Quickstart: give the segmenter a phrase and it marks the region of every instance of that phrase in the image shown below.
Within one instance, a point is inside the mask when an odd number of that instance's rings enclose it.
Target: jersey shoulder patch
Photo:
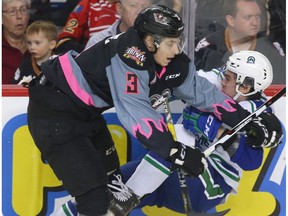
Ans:
[[[119,38],[118,43],[118,54],[122,61],[130,67],[131,67],[138,70],[148,70],[153,64],[154,66],[154,60],[153,56],[149,51],[144,43],[142,39],[141,40],[133,29],[129,29],[122,37]]]
[[[137,46],[130,46],[132,47],[127,47],[125,51],[124,52],[123,57],[127,59],[131,59],[132,61],[136,61],[135,62],[138,66],[143,67],[146,60],[146,54],[145,52],[140,50]]]

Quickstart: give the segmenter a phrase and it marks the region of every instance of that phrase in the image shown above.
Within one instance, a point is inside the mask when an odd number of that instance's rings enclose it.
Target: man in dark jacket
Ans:
[[[265,55],[270,61],[274,70],[274,75],[273,84],[285,84],[286,66],[285,55],[279,43],[277,42],[272,42],[265,36],[258,34],[260,29],[261,19],[261,11],[259,6],[255,0],[227,0],[224,4],[224,14],[226,18],[227,27],[220,30],[214,33],[212,33],[200,40],[195,49],[195,63],[197,70],[202,69],[206,72],[224,65],[230,55],[241,50],[255,50]]]

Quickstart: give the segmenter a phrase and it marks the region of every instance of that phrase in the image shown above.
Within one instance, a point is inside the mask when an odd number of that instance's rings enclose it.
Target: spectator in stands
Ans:
[[[116,12],[116,8],[115,4],[118,0],[81,0],[75,8],[70,14],[63,30],[58,37],[58,42],[55,51],[58,54],[64,53],[69,50],[74,50],[80,52],[84,49],[87,42],[90,37],[95,33],[103,30],[107,28],[113,24],[120,17]]]
[[[224,13],[227,23],[227,27],[219,30],[219,31],[210,34],[203,38],[197,45],[195,49],[195,63],[197,70],[202,69],[205,71],[209,71],[214,68],[221,67],[232,53],[242,50],[255,50],[265,55],[270,61],[274,69],[275,73],[273,84],[285,84],[285,69],[286,65],[285,60],[285,55],[279,43],[275,42],[271,43],[266,36],[259,37],[261,10],[256,0],[226,0],[224,4]]]
[[[270,16],[270,20],[269,18],[270,23],[269,28],[269,37],[272,42],[276,42],[275,41],[279,42],[284,50],[285,54],[286,52],[286,1],[284,0],[268,0],[268,9]]]
[[[12,84],[13,77],[15,72],[19,66],[24,56],[30,55],[27,49],[27,47],[25,32],[28,24],[29,14],[30,0],[3,0],[2,3],[2,84]]]
[[[196,0],[196,7],[195,14],[196,24],[199,19],[202,23],[204,21],[203,20],[215,22],[218,24],[216,25],[221,25],[225,27],[227,26],[227,23],[225,17],[223,13],[223,5],[225,1],[226,0]],[[267,13],[266,4],[267,0],[257,0],[257,2],[260,8],[261,12],[261,22],[260,31],[266,31],[267,27],[267,16],[266,11]]]
[[[106,29],[97,33],[96,33],[91,37],[90,38],[87,43],[86,48],[90,46],[95,44],[105,38],[109,36],[115,35],[126,31],[129,27],[133,26],[135,20],[140,11],[145,8],[151,5],[152,4],[152,0],[120,0],[120,1],[116,3],[116,10],[119,15],[120,15],[121,19],[116,21],[113,25]]]
[[[175,12],[180,13],[182,10],[183,4],[183,0],[154,0],[154,4],[160,4],[165,5],[170,8],[174,10]]]
[[[29,53],[30,51],[31,56],[24,59],[22,63],[15,73],[14,79],[14,83],[25,86],[31,81],[33,77],[41,75],[41,64],[49,58],[53,53],[52,52],[56,45],[57,41],[57,28],[55,24],[51,22],[47,21],[40,20],[34,22],[27,27],[26,34],[28,47]]]
[[[63,0],[53,0],[55,1],[47,0],[32,0],[31,3],[31,11],[29,23],[31,24],[33,22],[39,20],[46,20],[51,21],[57,26],[62,27],[64,26],[69,15],[80,1],[81,0],[67,0],[63,2]]]

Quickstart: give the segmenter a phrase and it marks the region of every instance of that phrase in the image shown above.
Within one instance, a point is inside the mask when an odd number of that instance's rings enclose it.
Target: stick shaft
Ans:
[[[193,212],[193,210],[191,202],[189,195],[189,193],[186,181],[185,176],[179,169],[178,172],[178,176],[180,184],[181,189],[181,193],[184,204],[184,208],[188,216],[192,214]],[[174,125],[170,108],[168,99],[167,97],[163,104],[167,125],[175,141],[176,139],[177,141],[177,137]]]
[[[269,107],[286,93],[286,87],[285,87],[277,93],[272,97],[264,103],[256,110],[249,115],[241,121],[235,126],[230,130],[225,130],[224,133],[224,137],[222,134],[222,137],[203,152],[205,156],[206,157],[207,157],[216,149],[218,145],[225,143],[227,141],[234,135],[242,129],[252,121],[252,119],[260,115],[263,111]]]

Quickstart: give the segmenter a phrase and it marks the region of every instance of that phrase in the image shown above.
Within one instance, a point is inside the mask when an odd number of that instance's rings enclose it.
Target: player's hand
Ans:
[[[195,108],[191,107],[186,107],[183,112],[183,125],[185,129],[195,134],[199,134],[200,133],[207,137],[208,141],[213,142],[213,141],[217,134],[218,130],[222,124],[221,121],[209,113],[202,112]]]
[[[253,147],[260,147],[271,148],[275,147],[282,142],[283,134],[281,124],[277,117],[272,113],[265,112],[265,113],[260,114],[258,117],[253,119],[251,123],[249,123],[245,129],[247,132],[247,144]]]
[[[184,172],[184,174],[188,175],[192,177],[196,177],[204,172],[204,171],[207,167],[207,163],[204,154],[198,149],[192,148],[181,143],[177,141],[175,141],[170,152],[170,159],[173,164],[172,166],[172,170],[176,169],[178,168]]]

